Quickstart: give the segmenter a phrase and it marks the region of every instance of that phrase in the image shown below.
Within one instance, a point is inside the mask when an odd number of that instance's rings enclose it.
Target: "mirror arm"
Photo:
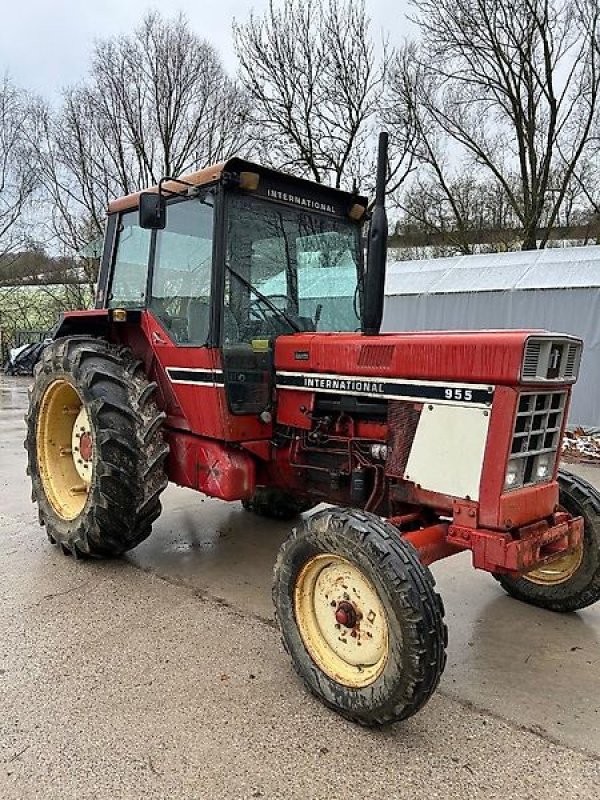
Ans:
[[[160,178],[158,185],[158,194],[161,195],[164,193],[167,193],[172,196],[181,193],[170,189],[165,189],[163,186],[164,183],[169,182],[177,183],[188,187],[188,192],[190,194],[189,189],[199,189],[196,185],[182,179],[170,176],[164,176]]]

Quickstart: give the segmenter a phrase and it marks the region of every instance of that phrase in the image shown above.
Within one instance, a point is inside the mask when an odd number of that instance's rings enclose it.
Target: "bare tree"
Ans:
[[[447,244],[442,255],[458,253],[467,254],[474,252],[474,232],[494,232],[496,248],[500,242],[505,250],[513,245],[514,230],[519,224],[502,186],[497,183],[482,181],[469,174],[456,174],[442,185],[435,175],[424,173],[415,179],[403,194],[398,204],[401,215],[396,227],[396,232],[401,235],[416,232],[435,234],[444,234]],[[502,231],[506,231],[506,238],[498,239]]]
[[[452,206],[448,162],[458,163],[491,179],[502,188],[522,228],[524,250],[546,245],[547,234],[538,241],[536,232],[543,220],[551,228],[555,223],[572,181],[574,172],[588,142],[597,111],[600,70],[598,59],[598,17],[600,12],[597,0],[414,0],[415,20],[421,31],[421,43],[400,54],[394,66],[387,106],[388,119],[404,121],[407,116],[416,123],[419,134],[414,153],[431,171]],[[457,205],[453,210],[458,227],[466,224]]]
[[[106,205],[110,198],[156,183],[163,175],[178,175],[219,161],[244,148],[247,140],[246,128],[247,106],[243,93],[227,75],[215,49],[191,31],[184,17],[168,20],[152,12],[132,35],[100,41],[94,49],[89,80],[87,84],[67,89],[61,111],[57,115],[48,110],[41,115],[45,144],[41,154],[43,173],[52,203],[52,226],[59,243],[69,251],[78,251],[102,231]]]
[[[583,206],[583,217],[590,219],[600,219],[600,152],[598,141],[595,137],[588,151],[580,161],[574,174],[572,191],[574,198],[580,201],[579,207]]]
[[[369,186],[373,179],[373,136],[385,74],[386,48],[383,44],[383,57],[378,58],[370,32],[370,21],[365,11],[364,0],[286,0],[276,7],[272,1],[263,17],[251,14],[247,23],[234,23],[234,39],[240,66],[241,81],[250,98],[255,135],[255,148],[263,159],[277,167],[307,176],[318,182],[350,188],[354,181]],[[395,184],[404,178],[407,164],[400,159],[395,163],[392,178]]]
[[[461,253],[467,254],[472,251],[466,241],[465,234],[468,227],[468,210],[457,190],[465,176],[463,166],[453,157],[448,155],[448,137],[444,135],[436,121],[428,112],[424,100],[428,95],[432,81],[428,72],[419,59],[419,49],[415,43],[407,42],[396,54],[389,70],[389,77],[381,112],[382,118],[392,133],[392,147],[398,146],[411,154],[411,167],[418,163],[419,167],[410,185],[403,187],[403,192],[396,195],[397,205],[402,213],[404,224],[415,224],[423,230],[433,232],[451,232],[455,245]],[[400,142],[396,143],[397,131],[400,131]]]
[[[37,176],[31,150],[33,120],[31,100],[26,93],[17,89],[6,75],[0,84],[0,257],[5,267],[9,257],[28,243],[30,239],[26,218],[26,214],[37,187]]]

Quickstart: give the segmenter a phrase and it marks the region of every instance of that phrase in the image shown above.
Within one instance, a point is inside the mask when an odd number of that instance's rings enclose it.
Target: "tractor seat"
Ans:
[[[187,310],[188,326],[188,341],[190,344],[205,345],[207,340],[210,322],[210,304],[208,299],[192,298],[189,301]],[[239,330],[237,322],[231,310],[227,306],[223,306],[223,327],[224,341],[231,341],[236,342],[239,338]]]

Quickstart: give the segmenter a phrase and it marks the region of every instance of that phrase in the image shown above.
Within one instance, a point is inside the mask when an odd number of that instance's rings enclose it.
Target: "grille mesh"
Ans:
[[[579,346],[576,344],[570,344],[568,350],[565,368],[565,378],[570,379],[575,379],[576,377]]]
[[[541,480],[550,480],[548,476],[537,478],[534,468],[537,457],[547,453],[551,454],[550,476],[553,472],[561,433],[567,392],[542,392],[540,393],[524,393],[520,395],[511,448],[510,462],[517,463],[522,477],[521,485],[533,484]]]
[[[423,406],[405,401],[389,401],[388,408],[389,444],[391,445],[386,465],[386,474],[403,477],[404,473],[414,439],[421,412]]]
[[[376,366],[381,367],[390,365],[393,359],[394,349],[394,345],[372,345],[369,344],[361,346],[358,358],[358,366]]]
[[[541,342],[539,341],[529,340],[526,347],[523,364],[522,373],[523,379],[531,379],[535,380],[537,374],[541,351]]]

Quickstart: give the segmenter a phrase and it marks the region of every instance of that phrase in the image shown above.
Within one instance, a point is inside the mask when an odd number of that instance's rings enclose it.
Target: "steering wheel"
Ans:
[[[256,297],[251,302],[249,312],[255,314],[260,318],[268,322],[269,316],[266,312],[267,310],[274,314],[260,298]],[[283,301],[283,309],[288,313],[285,307],[288,303],[288,299],[287,295],[279,294],[275,294],[266,296],[269,301],[278,308],[280,307],[276,301]]]
[[[255,320],[264,322],[272,331],[273,336],[280,334],[285,331],[281,329],[282,325],[293,327],[286,319],[287,317],[301,325],[301,321],[297,314],[286,309],[289,299],[287,295],[279,294],[264,296],[277,308],[282,312],[281,315],[276,314],[264,301],[257,297],[251,301],[249,309],[249,316]]]

